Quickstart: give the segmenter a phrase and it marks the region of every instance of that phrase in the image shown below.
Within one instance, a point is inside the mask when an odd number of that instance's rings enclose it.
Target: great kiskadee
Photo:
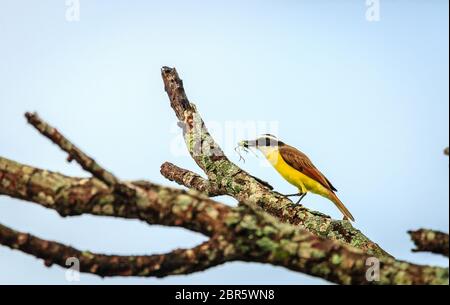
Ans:
[[[299,193],[285,196],[300,196],[298,203],[302,200],[308,191],[322,196],[332,201],[343,214],[347,218],[354,221],[354,217],[339,199],[335,193],[337,190],[323,174],[317,169],[306,155],[297,149],[282,142],[274,136],[269,134],[265,134],[255,140],[247,141],[241,141],[239,144],[240,147],[249,148],[253,147],[261,151],[269,162],[279,173],[287,181],[298,188]]]

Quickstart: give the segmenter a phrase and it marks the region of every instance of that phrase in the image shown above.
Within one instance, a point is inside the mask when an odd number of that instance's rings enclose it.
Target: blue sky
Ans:
[[[423,227],[449,231],[449,160],[442,153],[449,140],[448,1],[380,1],[380,22],[367,22],[365,1],[169,1],[131,1],[81,0],[80,21],[67,22],[64,0],[0,0],[0,155],[21,162],[75,176],[88,176],[75,164],[67,164],[63,153],[25,123],[24,111],[35,111],[122,179],[146,179],[168,185],[174,185],[159,175],[159,167],[165,160],[198,171],[190,157],[174,153],[173,145],[179,133],[160,76],[160,66],[175,66],[183,79],[189,97],[197,106],[219,142],[223,144],[229,135],[225,126],[261,122],[258,132],[275,124],[278,137],[307,153],[339,190],[339,196],[356,217],[356,226],[398,258],[414,262],[447,266],[449,260],[433,255],[412,253],[406,230]],[[81,249],[104,253],[139,254],[161,253],[179,247],[191,247],[204,240],[203,236],[180,229],[146,225],[138,221],[84,216],[62,219],[54,212],[32,204],[2,196],[0,200],[0,223],[48,239],[66,242]],[[323,284],[322,280],[267,265],[235,262],[189,276],[174,276],[162,279],[116,278],[102,279],[82,273],[80,284],[100,283],[185,284]],[[65,284],[65,270],[59,267],[47,268],[34,258],[0,246],[0,283],[48,283]],[[279,192],[291,193],[295,190],[259,159],[249,154],[241,167],[270,182]],[[329,201],[309,194],[302,204],[336,217],[342,217]],[[223,145],[231,159],[238,162],[231,145]],[[231,198],[218,198],[233,205]]]

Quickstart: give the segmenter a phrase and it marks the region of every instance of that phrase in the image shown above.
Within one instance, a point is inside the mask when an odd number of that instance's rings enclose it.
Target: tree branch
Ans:
[[[115,196],[113,190],[94,178],[90,179],[69,178],[63,175],[26,166],[0,157],[0,193],[37,203],[56,210],[63,215],[78,215],[84,213],[99,215],[142,219],[149,223],[183,227],[211,236],[211,240],[220,242],[219,251],[224,251],[219,260],[212,259],[213,264],[236,260],[270,263],[342,284],[379,284],[420,283],[426,284],[445,283],[448,270],[443,268],[413,265],[386,257],[380,257],[380,279],[371,283],[366,278],[367,267],[365,263],[370,256],[362,251],[333,240],[328,240],[292,225],[279,223],[276,219],[259,208],[253,210],[244,206],[232,208],[209,199],[200,194],[162,187],[142,180],[129,184],[137,189],[138,201],[125,202],[121,196]],[[68,256],[82,257],[76,250],[64,245],[45,241],[2,227],[0,243],[47,260],[47,264],[54,263],[64,266],[65,260]],[[139,275],[138,268],[130,262],[131,266],[122,266],[127,260],[121,257],[95,254],[93,260],[82,261],[83,272],[91,272],[98,269],[98,275],[124,275],[127,271],[132,275]],[[186,273],[201,270],[207,266],[189,265]],[[161,260],[162,256],[143,256],[148,263]],[[148,273],[148,275],[162,276],[173,273]],[[26,241],[24,245],[20,245],[21,239]],[[107,266],[110,262],[119,266]]]
[[[113,189],[106,186],[95,178],[87,179],[67,177],[61,174],[25,165],[0,157],[0,194],[36,203],[48,208],[56,210],[61,216],[73,216],[83,214],[139,219],[151,224],[183,227],[210,236],[219,230],[220,223],[216,221],[216,217],[223,217],[231,211],[228,206],[211,200],[200,194],[161,186],[143,181],[138,181],[127,184],[137,192],[137,199],[133,200],[116,194]]]
[[[36,113],[27,112],[25,116],[30,124],[38,130],[43,135],[49,139],[55,144],[59,146],[62,150],[68,153],[68,161],[76,160],[81,166],[85,170],[89,172],[107,185],[112,187],[120,193],[128,197],[133,197],[135,194],[134,190],[123,184],[113,174],[102,167],[92,158],[88,156],[66,138],[55,128],[51,126],[40,118]]]
[[[233,258],[225,255],[226,242],[212,239],[191,249],[177,249],[166,254],[130,256],[108,255],[93,253],[86,251],[81,251],[66,245],[52,241],[44,240],[29,234],[16,231],[0,224],[0,243],[12,249],[16,249],[44,260],[45,264],[48,266],[55,264],[67,268],[67,263],[69,258],[76,258],[79,262],[80,272],[95,274],[101,276],[129,276],[162,277],[170,275],[187,274],[203,270],[223,263]]]
[[[156,276],[160,277],[176,274],[185,274],[203,270],[227,262],[238,260],[242,261],[268,263],[315,276],[340,284],[448,284],[448,269],[415,265],[385,257],[378,260],[377,276],[370,278],[367,264],[369,257],[362,251],[337,242],[322,238],[288,224],[281,224],[271,216],[261,213],[255,213],[247,207],[237,207],[223,220],[227,229],[207,242],[192,249],[175,250],[168,254],[141,256],[126,256],[106,255],[80,251],[69,246],[55,242],[43,240],[28,234],[15,231],[0,224],[0,244],[16,249],[45,260],[47,266],[56,264],[64,267],[68,258],[75,257],[80,261],[80,271],[105,276]]]
[[[376,285],[419,284],[448,284],[448,268],[433,267],[416,265],[388,257],[376,258],[368,255],[361,250],[342,243],[320,237],[294,226],[278,222],[274,217],[264,213],[253,213],[249,208],[241,206],[240,208],[245,217],[236,223],[230,244],[236,245],[243,252],[239,252],[238,259],[248,261],[257,261],[285,267],[292,270],[323,278],[332,282],[340,284]]]
[[[295,205],[288,199],[279,193],[271,191],[268,187],[228,160],[221,149],[208,132],[195,106],[189,102],[182,83],[175,68],[163,67],[161,72],[165,87],[173,109],[183,129],[183,135],[189,152],[195,161],[208,177],[208,183],[216,189],[233,197],[240,202],[248,205],[253,208],[260,207],[283,222],[289,223],[304,228],[317,235],[349,244],[377,257],[390,256],[387,252],[369,239],[347,221],[332,220],[329,216],[316,212],[310,211],[302,206]],[[183,180],[172,179],[186,186]],[[190,188],[196,185],[186,185]]]
[[[416,247],[413,251],[416,252],[430,252],[443,255],[449,257],[449,238],[448,234],[438,231],[431,230],[427,229],[420,229],[413,231],[408,231]]]
[[[49,208],[55,209],[64,216],[86,213],[98,215],[141,219],[151,224],[159,224],[171,226],[179,226],[202,233],[227,244],[221,249],[226,252],[220,262],[235,260],[252,261],[269,263],[323,278],[338,283],[347,283],[370,284],[365,278],[366,267],[364,263],[369,256],[365,253],[331,240],[319,237],[291,225],[278,223],[276,219],[264,213],[256,213],[243,207],[232,208],[209,199],[199,194],[163,187],[144,181],[133,182],[132,186],[136,187],[138,198],[137,202],[128,202],[94,178],[90,179],[73,178],[27,166],[0,157],[0,194],[35,202]],[[19,247],[17,241],[24,239],[25,234],[12,231],[2,227],[3,233],[0,243],[47,260],[48,265],[52,262],[61,265],[68,256],[82,257],[70,247],[32,238],[26,241],[32,243]],[[99,275],[122,275],[131,270],[138,270],[134,266],[126,267],[108,267],[108,262],[121,265],[127,259],[115,256],[104,256],[95,254],[95,260],[84,262],[83,272],[90,272],[91,268],[101,263],[105,265],[99,269]],[[444,280],[445,269],[412,265],[410,270],[402,273],[402,280],[416,282],[430,283]],[[399,277],[393,278],[394,271],[411,265],[386,258],[380,258],[381,262],[386,265],[383,281],[374,283],[398,283]],[[441,277],[419,277],[419,271],[428,276],[440,271]],[[148,256],[148,263],[159,259],[163,256]],[[138,271],[134,271],[129,275],[138,275]],[[54,253],[65,253],[56,257]],[[29,245],[36,245],[35,249]]]
[[[226,194],[221,190],[216,189],[214,185],[210,184],[208,180],[203,178],[199,175],[193,172],[179,167],[169,162],[165,162],[161,167],[160,173],[169,180],[174,181],[191,189],[194,189],[200,192],[204,193],[210,197],[221,195]]]

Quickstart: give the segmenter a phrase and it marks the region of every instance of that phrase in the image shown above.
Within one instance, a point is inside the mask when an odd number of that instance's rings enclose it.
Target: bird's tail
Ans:
[[[330,191],[329,195],[329,199],[334,203],[344,216],[351,220],[351,221],[355,221],[354,217],[353,216],[350,212],[340,200],[335,193]]]

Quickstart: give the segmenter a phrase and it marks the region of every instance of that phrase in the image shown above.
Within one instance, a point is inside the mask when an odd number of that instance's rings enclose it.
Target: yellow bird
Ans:
[[[253,147],[261,151],[269,162],[279,173],[287,181],[298,188],[299,193],[285,196],[300,196],[297,205],[304,197],[308,191],[322,196],[332,201],[347,219],[354,221],[354,217],[340,200],[335,193],[337,190],[325,176],[317,169],[306,155],[297,149],[282,142],[272,135],[265,134],[255,140],[247,141],[241,141],[238,146],[247,149]]]

